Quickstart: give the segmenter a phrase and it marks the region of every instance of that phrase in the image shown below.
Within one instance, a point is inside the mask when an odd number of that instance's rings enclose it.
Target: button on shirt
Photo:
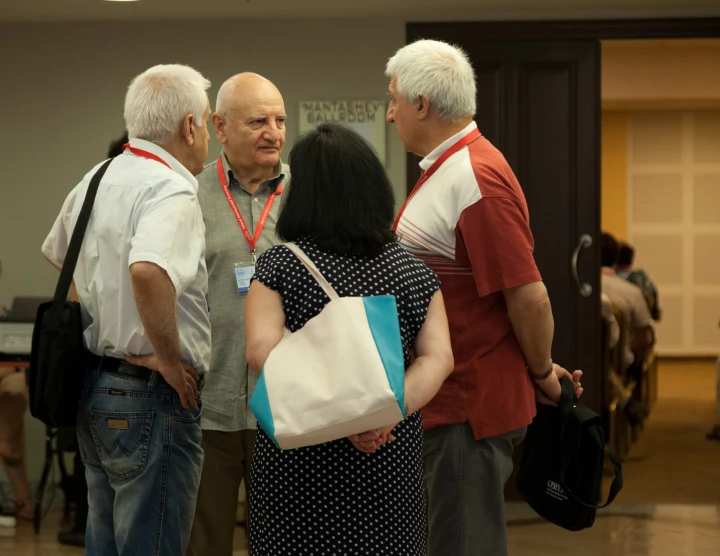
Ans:
[[[248,404],[259,375],[247,366],[244,320],[246,294],[238,292],[234,265],[253,265],[251,249],[242,232],[222,189],[215,160],[198,176],[199,188],[198,194],[206,229],[207,252],[206,257],[209,280],[209,305],[213,340],[212,355],[212,372],[205,384],[203,392],[203,414],[202,427],[207,430],[234,431],[256,428],[257,424]],[[223,152],[222,163],[229,188],[250,235],[254,237],[257,224],[269,196],[282,182],[283,188],[288,186],[290,175],[288,166],[280,163],[275,168],[274,177],[260,185],[254,195],[238,182]],[[276,235],[275,229],[282,199],[277,196],[256,246],[256,257],[281,242]]]
[[[207,272],[205,262],[205,231],[197,195],[197,180],[175,158],[155,144],[132,138],[130,145],[158,156],[170,166],[125,151],[112,162],[101,180],[74,274],[74,280],[82,309],[85,346],[95,354],[121,358],[127,354],[146,355],[154,351],[138,314],[133,292],[129,266],[137,262],[153,262],[166,271],[174,286],[177,299],[177,318],[182,360],[190,362],[199,373],[209,372],[211,350],[210,325],[207,307]],[[42,247],[43,254],[58,266],[62,265],[91,179],[101,165],[96,165],[68,196],[56,221]]]

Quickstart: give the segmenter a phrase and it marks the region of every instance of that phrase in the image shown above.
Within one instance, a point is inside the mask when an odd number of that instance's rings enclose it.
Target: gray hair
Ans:
[[[204,114],[208,106],[207,92],[211,83],[198,72],[189,66],[174,64],[154,66],[134,78],[129,87],[125,98],[124,115],[129,137],[143,139],[161,145],[169,143],[179,131],[181,125],[187,114],[192,114],[198,127],[202,124]]]
[[[476,111],[476,89],[475,74],[467,54],[459,47],[439,41],[431,40],[419,40],[400,49],[388,61],[385,74],[389,77],[396,77],[396,90],[407,102],[412,103],[421,95],[426,96],[432,106],[440,117],[449,120],[459,120],[474,116]]]

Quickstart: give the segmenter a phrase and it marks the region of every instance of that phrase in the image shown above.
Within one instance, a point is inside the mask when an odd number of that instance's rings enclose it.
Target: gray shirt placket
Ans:
[[[256,428],[257,423],[249,407],[249,401],[259,375],[247,366],[245,353],[244,314],[246,294],[238,293],[234,273],[235,264],[252,265],[252,250],[244,236],[223,191],[217,170],[217,162],[213,162],[198,178],[200,202],[206,227],[206,234],[210,316],[212,336],[212,351],[211,372],[203,392],[203,428],[207,430],[235,431]],[[274,177],[260,185],[253,195],[239,183],[229,168],[226,158],[222,156],[230,191],[251,237],[255,235],[256,227],[269,196],[282,181],[284,188],[289,178],[287,165],[279,164]],[[282,199],[279,195],[273,204],[256,246],[257,257],[280,242],[274,231]]]

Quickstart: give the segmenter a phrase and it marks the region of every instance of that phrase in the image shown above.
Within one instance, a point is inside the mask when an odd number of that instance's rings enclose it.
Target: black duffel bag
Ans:
[[[615,454],[605,448],[602,419],[598,415],[577,400],[572,382],[564,377],[561,381],[562,397],[557,407],[541,405],[535,418],[529,428],[525,439],[523,454],[516,482],[517,490],[528,504],[543,518],[570,531],[578,531],[592,526],[595,520],[596,510],[608,506],[622,489],[623,477],[621,465]],[[615,474],[606,503],[601,506],[597,504],[600,497],[605,454],[610,459]]]
[[[80,303],[67,300],[82,243],[100,182],[112,159],[103,164],[91,179],[82,207],[73,231],[53,300],[39,305],[33,332],[30,366],[27,373],[30,413],[37,419],[54,428],[75,426],[85,373],[89,364],[91,355],[84,345],[83,335],[84,331]]]

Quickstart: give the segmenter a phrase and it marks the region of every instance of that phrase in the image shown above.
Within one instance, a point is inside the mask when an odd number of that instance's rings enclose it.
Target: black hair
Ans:
[[[129,132],[125,131],[123,136],[115,140],[110,144],[107,156],[109,158],[113,158],[123,153],[123,147],[128,141],[128,133]]]
[[[635,252],[632,246],[626,243],[622,242],[619,246],[618,253],[618,265],[630,267],[633,263],[634,257]]]
[[[369,143],[352,129],[338,124],[322,124],[297,140],[290,154],[291,181],[284,195],[284,203],[277,224],[277,234],[283,241],[293,241],[310,236],[321,249],[344,255],[376,256],[381,253],[385,245],[397,240],[392,228],[394,212],[394,197],[392,187],[384,168]]]
[[[618,261],[618,253],[619,249],[617,240],[611,235],[603,231],[601,238],[601,263],[603,267],[612,267],[616,265]]]

